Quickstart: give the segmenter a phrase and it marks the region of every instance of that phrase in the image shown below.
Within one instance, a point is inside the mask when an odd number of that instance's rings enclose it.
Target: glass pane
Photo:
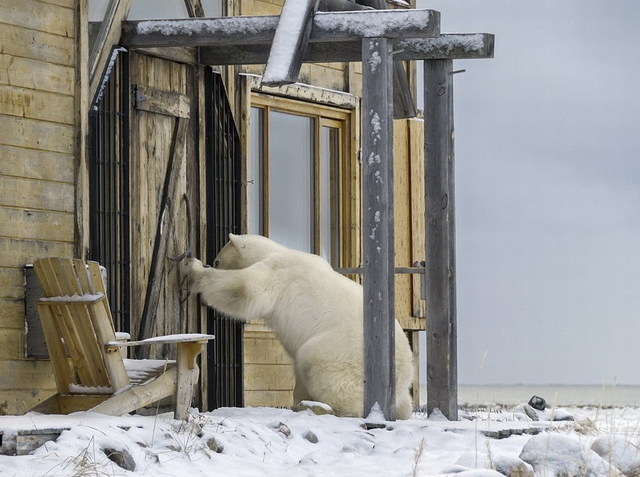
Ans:
[[[204,9],[205,15],[207,17],[222,17],[222,0],[201,0],[201,3]]]
[[[189,18],[185,3],[181,0],[134,0],[128,16],[128,20],[161,19]]]
[[[314,122],[312,118],[277,112],[271,112],[269,118],[269,236],[274,240],[288,247],[308,252],[312,251],[313,216],[312,212],[313,172],[312,168],[313,152],[313,130]]]
[[[88,12],[90,22],[103,22],[109,2],[109,0],[89,0],[88,6],[89,8],[89,14]]]
[[[262,177],[263,137],[262,131],[264,126],[263,119],[263,110],[259,108],[251,108],[249,135],[249,161],[247,173],[248,215],[248,232],[255,234],[263,234],[262,219],[263,196]]]
[[[320,255],[334,265],[338,264],[336,257],[336,252],[335,227],[337,220],[336,206],[337,192],[337,182],[334,178],[335,171],[337,171],[337,167],[340,148],[340,137],[338,128],[328,127],[321,127],[320,152],[321,157],[320,172]],[[336,218],[332,222],[332,216]]]

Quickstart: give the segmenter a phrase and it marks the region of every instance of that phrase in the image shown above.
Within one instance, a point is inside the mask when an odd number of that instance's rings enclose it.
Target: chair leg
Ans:
[[[176,367],[177,367],[177,377],[175,397],[175,402],[174,419],[185,419],[188,413],[188,409],[192,402],[193,394],[193,389],[197,382],[199,374],[199,369],[196,363],[197,356],[202,353],[206,342],[183,342],[178,344],[178,351]]]

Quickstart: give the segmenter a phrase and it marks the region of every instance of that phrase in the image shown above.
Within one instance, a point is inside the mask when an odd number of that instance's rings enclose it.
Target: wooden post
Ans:
[[[454,145],[452,60],[424,60],[424,76],[425,120],[424,124],[425,156],[426,279],[427,287],[427,406],[428,413],[438,407],[449,420],[457,420],[457,349],[455,246],[454,154]]]
[[[392,40],[380,37],[362,39],[363,85],[363,120],[362,153],[363,175],[363,226],[364,258],[363,269],[364,291],[364,416],[368,415],[374,405],[378,403],[387,420],[395,420],[395,325],[393,194],[393,74]]]

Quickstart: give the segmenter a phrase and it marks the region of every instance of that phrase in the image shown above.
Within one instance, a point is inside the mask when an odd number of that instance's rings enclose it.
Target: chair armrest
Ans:
[[[71,305],[92,305],[106,299],[106,295],[102,293],[96,293],[98,294],[68,295],[39,298],[38,303],[48,305]]]
[[[192,334],[178,334],[155,337],[137,341],[130,341],[126,342],[112,341],[107,343],[104,347],[111,348],[160,344],[162,344],[193,342],[205,343],[210,340],[214,339],[215,335],[205,334],[199,334],[196,333]]]

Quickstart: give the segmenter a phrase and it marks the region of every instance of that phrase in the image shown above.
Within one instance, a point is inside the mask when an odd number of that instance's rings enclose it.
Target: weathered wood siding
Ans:
[[[76,25],[75,0],[25,0],[18,2],[0,1],[0,132],[0,258],[0,413],[21,413],[53,393],[55,389],[49,362],[25,359],[24,265],[44,256],[72,256],[74,252],[74,214],[75,210],[74,159],[76,136]]]

